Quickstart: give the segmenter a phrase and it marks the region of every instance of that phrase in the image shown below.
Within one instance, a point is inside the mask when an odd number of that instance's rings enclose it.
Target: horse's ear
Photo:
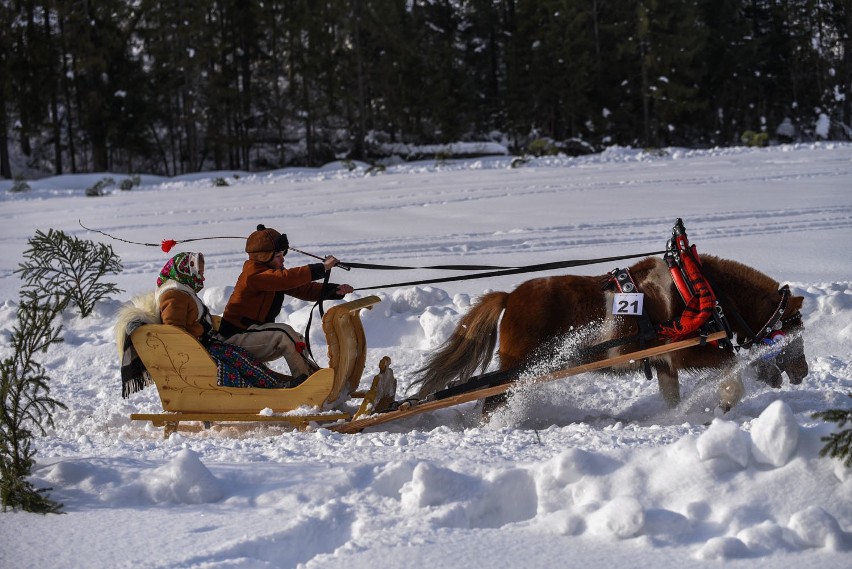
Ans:
[[[804,300],[804,296],[794,296],[789,299],[787,308],[786,312],[789,314],[793,314],[801,309]]]

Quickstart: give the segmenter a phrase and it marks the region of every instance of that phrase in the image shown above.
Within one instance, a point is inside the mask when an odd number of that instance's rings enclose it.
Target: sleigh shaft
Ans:
[[[356,433],[366,428],[440,409],[478,400],[504,393],[517,386],[511,382],[482,388],[443,399],[410,404],[409,407],[333,426],[329,429],[343,433]],[[652,357],[698,345],[703,343],[726,338],[725,332],[717,332],[704,337],[696,337],[664,344],[564,369],[524,381],[523,385],[530,385],[548,382],[588,372],[617,366],[647,357]]]

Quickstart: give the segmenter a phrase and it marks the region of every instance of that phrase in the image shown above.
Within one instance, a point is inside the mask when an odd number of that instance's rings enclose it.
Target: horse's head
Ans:
[[[752,365],[757,379],[775,387],[781,387],[782,373],[786,373],[791,383],[800,384],[809,372],[804,350],[802,317],[800,311],[804,300],[803,296],[793,296],[788,285],[779,288],[777,281],[755,269],[738,262],[707,255],[702,255],[702,267],[716,292],[729,325],[737,335],[739,347],[751,350],[755,360]]]
[[[786,372],[788,378],[792,384],[800,384],[807,375],[809,370],[804,350],[802,318],[800,312],[804,297],[790,297],[778,322],[773,325],[773,330],[766,333],[760,339],[760,348],[762,352],[753,364],[757,379],[766,383],[773,387],[780,387],[782,383],[781,374]],[[783,297],[783,288],[779,293]]]

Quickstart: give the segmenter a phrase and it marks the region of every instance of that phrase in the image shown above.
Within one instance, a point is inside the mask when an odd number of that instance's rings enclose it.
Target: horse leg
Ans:
[[[488,397],[484,399],[481,415],[481,423],[485,424],[489,423],[493,414],[505,407],[508,403],[509,399],[509,394],[506,392],[500,394]]]
[[[759,360],[751,364],[754,370],[755,378],[757,381],[765,383],[771,387],[776,388],[781,388],[783,381],[781,371],[776,364],[774,360]]]
[[[654,361],[654,365],[657,375],[659,390],[662,397],[666,404],[671,408],[676,407],[680,401],[680,390],[678,372],[667,360]]]

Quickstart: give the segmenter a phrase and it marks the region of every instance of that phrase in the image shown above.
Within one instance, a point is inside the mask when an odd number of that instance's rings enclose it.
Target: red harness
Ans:
[[[673,236],[667,245],[667,251],[664,257],[675,285],[686,306],[680,316],[659,325],[657,331],[660,336],[672,340],[682,339],[694,335],[717,314],[717,297],[701,270],[701,265],[695,246],[689,243],[682,221],[678,219],[673,230]]]
[[[735,345],[731,342],[733,335],[712,286],[702,272],[700,259],[695,245],[690,245],[681,219],[677,218],[664,257],[672,279],[685,305],[683,312],[677,317],[653,327],[644,311],[640,319],[640,332],[637,336],[644,340],[654,338],[654,334],[667,340],[679,340],[698,334],[705,335],[714,331],[727,331],[728,339],[711,344],[745,350],[756,344],[772,344],[784,338],[783,325],[802,317],[797,313],[783,319],[791,292],[786,285],[779,290],[780,301],[770,318],[756,333],[751,332],[749,327],[735,309],[731,313],[746,332],[748,340]],[[627,269],[614,269],[607,278],[607,287],[622,292],[639,292],[635,282]]]
[[[784,338],[783,326],[787,320],[792,321],[801,316],[797,313],[787,318],[783,319],[791,293],[787,284],[779,290],[780,299],[778,305],[766,323],[754,333],[734,308],[731,313],[745,331],[748,339],[736,346],[729,341],[733,335],[710,283],[701,271],[701,263],[694,245],[689,244],[682,221],[678,218],[673,229],[673,237],[667,245],[667,251],[664,257],[675,285],[686,306],[681,316],[658,326],[658,333],[662,336],[671,339],[679,339],[696,333],[709,323],[713,330],[725,330],[728,335],[727,345],[740,349],[748,349],[757,344],[775,344]]]

